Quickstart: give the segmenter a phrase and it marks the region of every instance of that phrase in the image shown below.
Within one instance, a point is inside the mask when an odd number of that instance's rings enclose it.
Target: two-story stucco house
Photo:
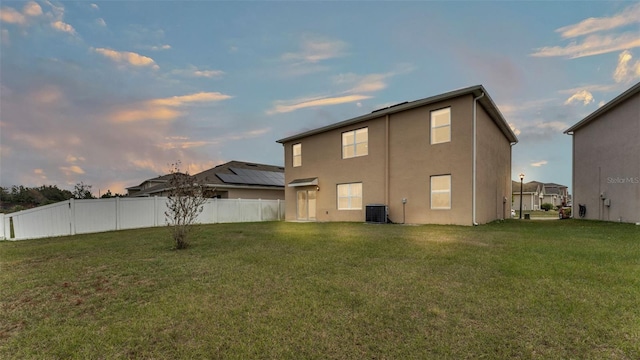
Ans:
[[[573,217],[600,220],[640,223],[640,82],[629,89],[583,119],[564,132],[573,136],[573,186],[572,211]],[[580,213],[580,204],[587,211],[583,214]]]
[[[511,148],[518,140],[485,89],[479,85],[377,110],[368,114],[278,140],[284,146],[286,219],[290,221],[365,221],[367,206],[371,204],[386,205],[389,220],[395,223],[473,225],[509,217],[511,197]]]

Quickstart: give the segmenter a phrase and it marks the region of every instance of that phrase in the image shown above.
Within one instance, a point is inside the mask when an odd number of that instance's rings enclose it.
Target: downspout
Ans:
[[[477,226],[478,224],[476,220],[476,191],[477,169],[477,151],[476,147],[477,143],[477,109],[477,101],[485,96],[485,94],[483,91],[480,96],[474,97],[473,102],[473,156],[472,163],[473,161],[472,180],[472,222],[473,226]]]

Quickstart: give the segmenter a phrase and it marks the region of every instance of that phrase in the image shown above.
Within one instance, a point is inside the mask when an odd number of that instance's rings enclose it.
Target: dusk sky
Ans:
[[[513,147],[513,180],[523,171],[527,181],[534,180],[571,185],[571,137],[562,132],[640,80],[640,3],[619,1],[509,2],[402,2],[312,2],[112,1],[108,2],[2,1],[0,5],[0,185],[54,185],[71,190],[77,182],[93,185],[94,196],[107,191],[123,193],[125,188],[169,171],[169,164],[179,161],[192,174],[231,160],[283,165],[283,148],[276,140],[304,131],[368,113],[375,109],[480,84],[485,87],[521,141]]]

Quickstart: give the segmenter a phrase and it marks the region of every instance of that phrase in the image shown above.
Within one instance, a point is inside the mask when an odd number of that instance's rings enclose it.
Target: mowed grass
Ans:
[[[513,220],[476,227],[376,225],[356,223],[254,223],[199,226],[190,250],[174,251],[167,229],[156,228],[14,242],[0,242],[0,358],[60,358],[95,359],[132,358],[174,359],[180,358],[271,359],[423,359],[428,358],[549,359],[640,359],[640,226],[575,220],[534,222]]]

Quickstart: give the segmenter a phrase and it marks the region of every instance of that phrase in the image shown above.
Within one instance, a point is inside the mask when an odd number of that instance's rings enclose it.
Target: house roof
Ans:
[[[192,176],[196,182],[205,184],[210,187],[223,188],[284,188],[284,168],[279,166],[261,164],[237,161],[231,161],[199,173]],[[163,192],[168,189],[169,185],[167,179],[164,182],[137,193],[133,196],[147,196]],[[172,175],[166,175],[168,178]]]
[[[534,181],[526,183],[523,183],[522,188],[523,193],[535,193],[539,191],[540,187],[541,184],[537,182]],[[520,193],[520,182],[516,181],[512,181],[512,191],[515,195]]]
[[[561,194],[560,189],[568,187],[566,186],[554,183],[544,183],[536,181],[531,181],[523,184],[523,193],[534,193],[540,191],[550,195],[557,194]],[[517,195],[520,191],[520,182],[512,180],[512,192]]]
[[[277,140],[278,143],[283,143],[295,140],[354,124],[419,107],[454,98],[467,95],[472,95],[476,97],[484,94],[484,96],[478,100],[479,104],[485,109],[493,120],[510,142],[517,143],[518,139],[487,92],[482,85],[477,85],[465,88],[414,101],[403,103],[378,110],[371,113],[360,116],[340,122],[294,135],[283,139]]]
[[[603,114],[614,108],[618,105],[636,94],[640,93],[640,82],[639,82],[624,92],[595,111],[568,129],[563,132],[570,135],[575,131],[588,124],[599,117]]]
[[[168,174],[164,175],[158,176],[157,177],[143,181],[143,182],[136,186],[128,187],[125,189],[130,190],[137,190],[141,189],[144,184],[148,182],[154,182],[163,183],[167,181],[171,178],[172,174]]]

